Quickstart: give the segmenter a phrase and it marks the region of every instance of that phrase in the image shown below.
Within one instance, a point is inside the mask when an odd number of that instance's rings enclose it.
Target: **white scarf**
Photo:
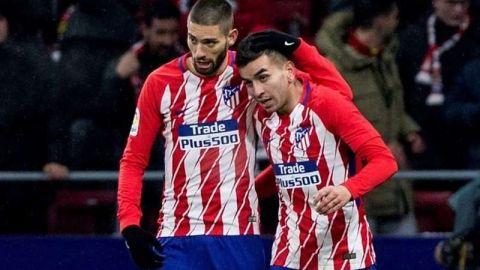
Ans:
[[[442,105],[444,101],[443,86],[440,56],[446,51],[454,47],[463,35],[470,23],[470,19],[468,15],[459,26],[457,32],[442,44],[438,45],[436,42],[436,37],[435,24],[437,17],[433,14],[427,19],[427,31],[429,48],[425,56],[419,72],[415,77],[415,81],[418,83],[431,86],[431,91],[426,100],[426,104],[430,106]]]

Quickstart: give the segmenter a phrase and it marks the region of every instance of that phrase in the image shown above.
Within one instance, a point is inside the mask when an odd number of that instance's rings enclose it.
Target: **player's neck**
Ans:
[[[286,103],[276,112],[280,115],[287,115],[291,113],[298,103],[299,103],[303,93],[304,88],[302,83],[300,80],[296,79],[289,85],[289,88],[287,92],[289,95],[287,99],[286,98]]]

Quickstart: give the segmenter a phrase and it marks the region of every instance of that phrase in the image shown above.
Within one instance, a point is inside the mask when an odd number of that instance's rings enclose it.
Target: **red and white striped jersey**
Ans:
[[[255,145],[255,133],[252,118],[254,104],[242,84],[234,63],[235,53],[228,51],[228,66],[222,74],[212,77],[200,77],[189,71],[186,67],[187,54],[161,67],[150,74],[140,94],[135,117],[121,164],[119,180],[119,217],[121,229],[133,224],[139,224],[141,213],[139,204],[144,170],[148,163],[151,146],[160,131],[165,140],[165,183],[162,206],[159,217],[159,236],[224,235],[248,235],[259,234],[259,220],[257,196],[254,187]]]
[[[365,214],[361,199],[356,199],[349,202],[340,210],[328,215],[319,215],[310,202],[319,189],[328,185],[342,185],[348,180],[348,146],[355,152],[364,146],[366,142],[379,139],[379,134],[358,111],[351,101],[347,100],[337,92],[304,81],[304,92],[300,101],[289,115],[279,115],[275,113],[269,113],[259,106],[256,107],[254,114],[256,129],[263,142],[274,171],[279,192],[280,205],[279,210],[279,222],[272,251],[272,265],[298,269],[362,269],[375,263],[375,255],[372,243],[372,235]],[[384,151],[388,151],[382,142]]]

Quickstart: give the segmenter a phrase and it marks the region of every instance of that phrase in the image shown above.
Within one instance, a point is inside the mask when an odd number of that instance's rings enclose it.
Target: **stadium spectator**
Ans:
[[[380,133],[394,155],[401,169],[406,169],[408,164],[404,148],[415,153],[423,151],[424,146],[422,138],[418,135],[419,127],[404,110],[403,91],[395,59],[396,50],[398,42],[393,33],[398,23],[398,9],[394,0],[358,0],[353,2],[353,10],[334,13],[327,19],[317,35],[317,45],[336,66],[352,88],[355,103],[360,111]],[[413,234],[417,232],[415,217],[413,213],[413,194],[410,182],[406,181],[388,181],[370,193],[365,198],[366,208],[371,227],[375,233],[402,234]]]
[[[139,266],[154,268],[164,264],[164,269],[177,269],[180,265],[186,269],[261,269],[265,267],[262,242],[258,236],[259,232],[258,199],[254,188],[255,136],[251,121],[253,104],[241,82],[234,64],[235,53],[227,49],[235,43],[237,32],[233,27],[233,8],[224,0],[196,1],[189,15],[188,28],[188,43],[190,52],[164,65],[149,75],[141,91],[134,119],[120,168],[118,193],[120,229],[127,242],[132,256]],[[161,132],[165,140],[165,186],[159,220],[159,240],[140,228],[142,175],[148,163],[151,147],[156,136]],[[325,61],[313,68],[318,75],[341,91],[350,91],[343,79],[336,73],[325,69],[326,65],[333,66]],[[303,57],[304,62],[312,62],[311,51],[316,52],[315,48],[298,47],[308,51]],[[157,253],[163,249],[164,256]]]
[[[466,167],[465,153],[466,149],[462,141],[463,134],[456,132],[444,132],[448,130],[452,130],[452,126],[445,120],[445,96],[452,87],[455,78],[468,60],[474,56],[479,47],[478,39],[480,31],[478,20],[468,15],[470,0],[433,0],[433,12],[427,18],[423,19],[417,24],[409,26],[401,33],[400,48],[398,54],[398,61],[401,78],[405,91],[405,97],[406,109],[421,127],[427,150],[422,155],[412,155],[411,159],[413,167],[417,169],[460,169]]]
[[[480,169],[480,81],[480,57],[469,62],[460,73],[456,81],[447,95],[445,102],[445,106],[446,120],[449,125],[454,127],[454,129],[466,147],[466,157],[462,158],[466,160],[465,167],[469,169]]]
[[[0,8],[0,62],[2,67],[0,71],[0,144],[1,151],[0,160],[0,170],[39,170],[45,161],[46,145],[46,114],[48,109],[46,99],[53,87],[52,66],[49,62],[48,53],[41,42],[18,40],[15,29],[10,28],[10,10]]]
[[[178,29],[179,12],[176,6],[167,1],[156,1],[145,11],[143,23],[141,27],[143,39],[135,44],[119,58],[111,62],[107,67],[104,73],[102,89],[97,98],[98,109],[96,126],[107,129],[112,128],[120,137],[119,144],[114,147],[116,160],[120,159],[121,153],[124,148],[135,110],[136,101],[145,80],[150,73],[161,65],[181,55],[185,51],[179,42]],[[163,156],[155,152],[156,157],[151,164],[150,168],[162,169]],[[163,146],[160,142],[155,149],[163,151]]]
[[[48,54],[41,42],[35,42],[33,38],[28,42],[17,40],[18,28],[10,26],[10,19],[15,12],[0,4],[0,144],[0,171],[31,171],[40,170],[45,161],[46,147],[46,120],[48,108],[46,107],[48,94],[53,86],[52,78],[48,75],[53,73],[51,67]],[[50,187],[44,183],[14,183],[8,182],[0,182],[0,234],[8,234],[45,233],[47,229],[47,220],[46,216],[48,205],[51,201],[50,192]]]
[[[303,73],[299,73],[281,52],[275,44],[269,45],[264,43],[264,33],[258,33],[247,37],[238,44],[237,66],[250,94],[258,104],[254,110],[255,127],[258,135],[263,141],[269,159],[274,168],[280,198],[279,221],[272,253],[271,269],[375,269],[375,258],[372,242],[372,235],[366,220],[361,197],[394,174],[397,168],[394,158],[378,133],[360,113],[350,100],[345,99],[340,93],[314,83]],[[348,146],[365,162],[365,167],[353,177],[348,178]],[[300,42],[292,36],[284,39],[287,46]]]
[[[102,1],[82,0],[67,10],[63,17],[65,31],[61,37],[61,57],[59,63],[59,90],[52,95],[51,102],[55,108],[54,115],[50,118],[49,149],[48,163],[44,167],[44,171],[51,178],[67,178],[69,169],[82,170],[93,170],[97,169],[112,170],[118,167],[117,155],[112,150],[119,139],[114,131],[108,129],[104,130],[96,129],[94,124],[97,119],[98,108],[96,102],[96,97],[100,91],[103,72],[110,61],[117,58],[132,45],[136,36],[136,27],[133,16],[136,10],[136,0],[112,0]]]

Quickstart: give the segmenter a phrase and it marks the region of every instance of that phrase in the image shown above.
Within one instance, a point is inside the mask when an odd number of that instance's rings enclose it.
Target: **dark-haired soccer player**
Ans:
[[[279,221],[272,253],[272,269],[375,269],[375,254],[372,242],[372,237],[361,201],[362,196],[392,176],[398,170],[395,160],[378,133],[360,113],[351,100],[346,99],[338,92],[312,82],[309,77],[297,71],[292,62],[274,48],[263,46],[259,49],[257,37],[262,33],[250,35],[239,43],[237,55],[237,66],[250,94],[258,104],[254,111],[256,130],[263,142],[268,156],[274,170],[279,191]],[[365,165],[355,176],[349,177],[348,172],[349,157],[347,151],[349,147]]]

